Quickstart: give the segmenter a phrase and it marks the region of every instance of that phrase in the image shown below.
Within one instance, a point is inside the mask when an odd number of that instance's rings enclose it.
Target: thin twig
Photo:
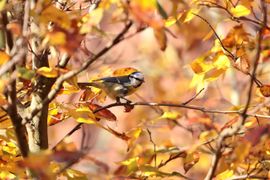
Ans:
[[[153,140],[152,137],[151,131],[147,128],[147,131],[149,135],[150,141],[153,145],[154,151],[154,164],[156,168],[157,166],[157,156],[156,149],[156,145]]]
[[[197,97],[199,97],[197,96],[201,94],[201,92],[205,89],[203,88],[191,98],[185,102],[181,104],[185,105],[189,104],[191,102]]]
[[[226,51],[233,60],[234,61],[238,58],[233,54],[226,48],[222,42],[221,38],[220,38],[213,27],[206,19],[201,16],[197,14],[193,13],[193,14],[203,20],[211,29],[220,43],[222,47],[224,50],[225,51]]]

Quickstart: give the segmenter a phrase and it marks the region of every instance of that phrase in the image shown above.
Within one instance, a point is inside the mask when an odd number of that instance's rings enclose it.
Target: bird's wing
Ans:
[[[111,83],[121,84],[129,82],[129,78],[126,76],[120,76],[118,77],[107,77],[95,80],[92,82],[97,82],[101,81]]]

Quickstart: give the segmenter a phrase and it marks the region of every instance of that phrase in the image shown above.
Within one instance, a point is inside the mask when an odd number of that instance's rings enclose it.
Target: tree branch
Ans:
[[[132,25],[132,21],[129,21],[125,26],[123,30],[116,36],[110,44],[105,47],[95,55],[87,59],[85,63],[83,63],[82,67],[76,70],[69,71],[69,72],[59,77],[56,81],[53,89],[49,92],[47,96],[42,103],[37,105],[26,118],[23,123],[25,124],[30,120],[41,110],[43,106],[50,103],[55,97],[61,88],[64,81],[77,75],[85,70],[95,61],[106,53],[116,45],[126,38],[124,38],[124,36],[128,31]]]
[[[217,139],[216,150],[215,154],[213,156],[211,166],[205,178],[205,180],[210,180],[214,178],[215,174],[219,161],[220,157],[222,153],[222,144],[226,138],[235,134],[241,129],[245,122],[247,117],[248,117],[248,113],[247,113],[251,100],[252,96],[252,92],[254,81],[256,78],[256,72],[259,60],[260,60],[261,49],[262,37],[263,30],[266,26],[267,20],[267,8],[265,3],[264,0],[261,0],[261,5],[263,9],[263,15],[264,23],[260,28],[260,29],[258,33],[257,47],[256,55],[254,60],[253,69],[250,80],[250,84],[248,92],[248,98],[244,109],[241,114],[241,119],[235,126],[231,128],[227,128],[222,131]]]

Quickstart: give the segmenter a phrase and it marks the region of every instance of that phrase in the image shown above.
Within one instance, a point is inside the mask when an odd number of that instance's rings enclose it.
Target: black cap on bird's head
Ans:
[[[144,81],[144,76],[141,72],[137,71],[135,72],[134,72],[129,75],[129,80],[130,78],[131,83],[134,87],[138,87],[141,86],[141,85]]]

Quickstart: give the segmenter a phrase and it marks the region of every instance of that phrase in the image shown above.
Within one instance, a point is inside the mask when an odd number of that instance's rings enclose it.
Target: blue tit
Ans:
[[[91,82],[86,83],[82,82],[78,83],[78,86],[82,89],[86,89],[92,86],[95,87],[102,89],[110,98],[115,99],[118,101],[122,98],[125,99],[124,97],[130,95],[136,91],[142,84],[144,81],[144,77],[142,73],[137,71],[127,75],[123,76],[109,77],[105,77],[100,79],[94,80]]]

